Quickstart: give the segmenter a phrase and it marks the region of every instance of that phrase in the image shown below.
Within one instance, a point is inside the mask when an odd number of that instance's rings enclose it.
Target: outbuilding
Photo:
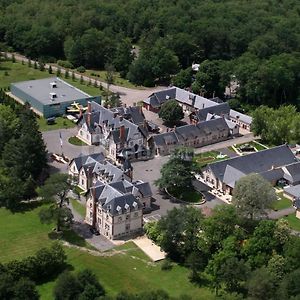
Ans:
[[[61,79],[57,77],[51,77],[43,79],[26,81],[11,84],[10,88],[12,96],[22,103],[28,102],[31,106],[35,113],[46,118],[64,115],[68,106],[75,102],[82,105],[86,106],[89,101],[94,101],[101,104],[101,97],[99,96],[93,97]]]

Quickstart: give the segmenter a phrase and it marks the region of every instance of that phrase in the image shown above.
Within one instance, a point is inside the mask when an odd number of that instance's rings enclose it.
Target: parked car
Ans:
[[[56,120],[56,118],[54,117],[49,117],[51,118],[47,118],[46,121],[47,125],[51,125],[55,124]]]

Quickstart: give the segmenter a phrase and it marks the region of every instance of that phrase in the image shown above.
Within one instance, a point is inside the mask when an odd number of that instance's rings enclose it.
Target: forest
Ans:
[[[238,96],[245,104],[258,106],[262,104],[274,107],[287,103],[298,105],[299,91],[300,57],[299,53],[300,45],[300,3],[296,0],[255,0],[251,1],[235,0],[151,0],[147,1],[135,0],[99,0],[59,0],[54,2],[47,0],[0,0],[0,40],[3,47],[20,52],[32,58],[47,61],[65,60],[75,67],[95,68],[102,69],[109,63],[125,77],[135,84],[150,86],[158,82],[167,82],[171,79],[182,87],[191,87],[195,91],[209,97],[213,95],[223,97],[225,87],[235,75],[239,83]],[[193,62],[200,63],[200,70],[196,76],[192,75],[189,68]]]

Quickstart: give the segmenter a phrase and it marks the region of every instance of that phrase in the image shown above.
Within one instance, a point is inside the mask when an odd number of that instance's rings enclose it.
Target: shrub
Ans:
[[[72,63],[66,60],[67,61],[62,60],[58,60],[57,63],[58,65],[64,68],[71,69],[75,68],[74,67]]]
[[[161,270],[164,271],[171,270],[172,268],[173,267],[171,262],[167,259],[165,259],[161,266]]]
[[[85,73],[86,70],[84,66],[81,66],[77,68],[77,71],[81,73]]]

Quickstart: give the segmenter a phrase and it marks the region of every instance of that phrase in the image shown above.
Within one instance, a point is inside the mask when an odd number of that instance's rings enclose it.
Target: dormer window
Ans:
[[[138,206],[137,202],[133,202],[133,206],[135,210],[136,208],[137,210]]]
[[[120,206],[117,206],[116,211],[117,209],[118,214],[121,214],[122,212],[122,210]]]

